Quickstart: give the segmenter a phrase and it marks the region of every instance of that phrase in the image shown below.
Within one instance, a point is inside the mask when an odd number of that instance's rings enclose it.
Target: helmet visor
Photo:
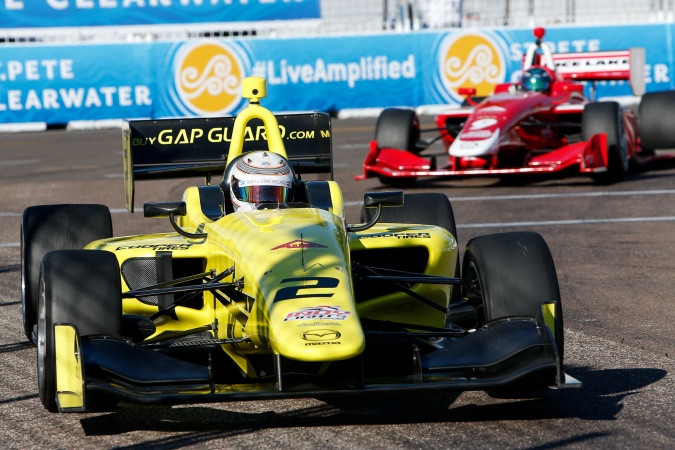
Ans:
[[[551,82],[550,76],[546,72],[541,72],[530,73],[526,72],[523,76],[521,83],[523,90],[529,91],[539,92],[548,90],[550,88]]]
[[[282,203],[288,200],[290,188],[283,186],[257,185],[250,185],[244,186],[236,185],[235,194],[239,200],[250,203],[260,203],[271,202]]]

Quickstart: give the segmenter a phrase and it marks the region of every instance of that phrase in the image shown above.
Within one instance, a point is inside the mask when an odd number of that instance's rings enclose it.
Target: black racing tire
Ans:
[[[438,226],[446,230],[457,240],[457,230],[451,203],[446,195],[439,193],[406,193],[404,197],[404,205],[400,207],[383,207],[379,221],[385,223],[398,223],[421,224]],[[376,212],[376,208],[368,208],[362,207],[360,221],[366,222],[373,218]],[[452,291],[450,303],[455,303],[461,299],[461,293],[459,288],[455,287]],[[460,274],[459,251],[454,277],[459,278]]]
[[[644,94],[639,105],[639,129],[642,148],[648,150],[671,149],[675,148],[675,129],[672,124],[672,118],[675,117],[675,91],[665,91]]]
[[[405,150],[417,154],[422,150],[416,148],[416,143],[420,138],[420,128],[419,119],[414,110],[399,108],[386,108],[380,115],[376,123],[375,136],[379,148],[391,148]]]
[[[596,133],[605,133],[607,137],[608,159],[608,166],[607,171],[591,175],[592,179],[599,183],[610,183],[618,181],[627,175],[629,167],[629,161],[627,153],[627,143],[624,131],[622,107],[616,102],[599,102],[586,105],[582,115],[582,138],[585,142]]]
[[[39,298],[37,316],[37,364],[39,397],[47,411],[57,412],[56,391],[56,354],[53,325],[61,323],[67,323],[75,325],[80,336],[95,335],[120,335],[122,322],[121,280],[118,263],[114,254],[106,251],[88,250],[60,250],[47,253],[42,261],[39,282]],[[87,409],[97,409],[96,394],[92,398],[86,397]]]
[[[532,232],[511,232],[481,236],[471,239],[466,246],[462,267],[463,278],[467,284],[465,288],[465,298],[471,298],[479,303],[479,325],[501,318],[511,316],[527,316],[540,318],[541,302],[556,301],[555,322],[555,339],[558,349],[561,365],[564,352],[564,337],[562,308],[558,281],[553,259],[548,246],[540,234]]]
[[[54,250],[81,249],[92,241],[112,237],[112,222],[108,206],[92,204],[83,204],[77,205],[61,204],[34,206],[27,208],[22,215],[21,230],[21,246],[22,306],[23,325],[25,334],[28,340],[32,341],[33,330],[37,322],[38,289],[40,265],[43,257],[47,252]]]
[[[400,207],[383,207],[379,221],[391,223],[404,223],[433,225],[441,227],[447,230],[456,238],[457,236],[456,225],[451,203],[447,196],[441,193],[406,193],[404,196],[404,205]],[[361,215],[360,220],[365,221],[370,220],[376,214],[376,208],[366,208],[362,206]]]

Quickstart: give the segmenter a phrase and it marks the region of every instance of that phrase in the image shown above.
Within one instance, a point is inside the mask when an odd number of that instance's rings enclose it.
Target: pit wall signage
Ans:
[[[161,25],[214,22],[237,22],[279,20],[320,19],[320,0],[127,0],[0,0],[0,28],[20,28],[139,25]]]
[[[253,38],[140,43],[45,46],[35,45],[0,45],[0,123],[42,122],[60,124],[78,120],[133,119],[156,119],[174,117],[221,117],[238,113],[246,104],[240,93],[241,80],[251,74],[267,78],[269,96],[263,103],[273,111],[317,110],[331,112],[348,109],[379,108],[391,106],[458,105],[463,100],[457,91],[462,87],[476,87],[478,96],[489,95],[498,83],[519,80],[522,55],[533,42],[532,30],[528,29],[479,29],[336,37],[277,39]],[[545,42],[556,53],[616,50],[642,46],[646,52],[645,76],[647,92],[674,89],[673,68],[674,24],[649,25],[547,28]],[[630,86],[624,81],[599,82],[597,97],[631,95]]]

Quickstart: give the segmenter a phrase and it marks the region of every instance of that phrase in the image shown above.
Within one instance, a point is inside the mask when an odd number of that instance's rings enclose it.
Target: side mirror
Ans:
[[[475,96],[476,92],[476,88],[470,87],[462,87],[458,89],[459,96],[460,95],[470,97]]]
[[[457,92],[461,95],[465,97],[463,104],[463,106],[469,105],[474,107],[478,105],[479,101],[475,97],[477,90],[473,87],[460,87]]]
[[[377,223],[381,215],[382,207],[400,207],[404,205],[404,195],[403,191],[390,191],[388,192],[369,192],[364,194],[364,207],[369,208],[377,208],[376,214],[374,216],[371,220],[364,224],[348,225],[347,228],[347,232],[354,232],[363,231],[370,228]]]
[[[157,202],[145,203],[143,211],[145,218],[161,218],[168,217],[173,214],[175,216],[185,216],[187,213],[186,203],[182,201],[178,202]]]
[[[368,192],[364,194],[364,205],[366,208],[379,207],[379,206],[386,207],[400,207],[404,205],[404,196],[403,191],[391,191],[387,192]]]
[[[144,218],[156,218],[169,217],[172,226],[176,232],[187,238],[196,239],[205,239],[208,235],[204,233],[190,233],[180,228],[176,222],[175,216],[187,216],[187,210],[186,203],[182,201],[178,202],[164,202],[144,203]]]

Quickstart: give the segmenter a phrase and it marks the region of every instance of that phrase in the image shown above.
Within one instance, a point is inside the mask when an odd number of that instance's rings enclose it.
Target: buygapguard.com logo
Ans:
[[[184,45],[178,52],[174,60],[174,81],[175,89],[181,104],[190,112],[202,115],[225,115],[237,109],[241,102],[241,83],[245,75],[245,65],[238,53],[233,49],[218,42],[205,42],[195,45]]]
[[[452,34],[443,39],[438,51],[439,76],[443,90],[453,99],[458,102],[463,102],[463,97],[457,92],[461,88],[476,88],[476,96],[486,96],[492,93],[497,84],[504,82],[506,71],[506,64],[502,48],[504,48],[497,39],[481,33],[472,32],[470,33]]]

